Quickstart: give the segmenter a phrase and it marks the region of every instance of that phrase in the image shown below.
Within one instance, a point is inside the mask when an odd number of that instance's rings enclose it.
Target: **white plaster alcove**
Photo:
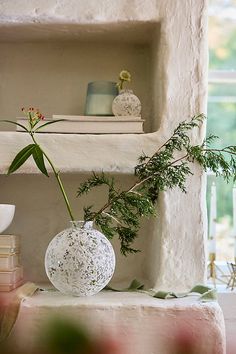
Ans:
[[[87,82],[95,80],[115,80],[120,70],[127,67],[133,75],[132,87],[142,101],[146,135],[84,135],[40,134],[37,138],[61,172],[67,190],[78,218],[82,218],[82,208],[85,203],[100,205],[105,199],[104,190],[97,191],[78,201],[75,197],[78,186],[92,171],[103,171],[114,174],[121,188],[127,188],[133,181],[133,169],[142,151],[150,155],[169,137],[179,122],[205,110],[206,98],[207,45],[206,38],[207,8],[205,0],[194,1],[172,0],[70,0],[29,0],[16,1],[0,0],[0,119],[14,119],[22,106],[36,106],[47,116],[54,114],[83,114]],[[225,353],[224,323],[220,306],[214,303],[203,304],[192,298],[165,301],[137,293],[115,293],[104,291],[93,297],[81,298],[68,297],[56,292],[41,292],[23,302],[13,333],[25,349],[29,347],[33,335],[44,318],[54,313],[71,313],[92,331],[99,334],[122,336],[127,350],[121,353],[134,354],[169,353],[166,346],[173,338],[173,331],[185,323],[196,337],[199,333],[199,323],[204,330],[199,339],[200,352],[221,354]],[[136,278],[144,282],[146,286],[160,289],[180,291],[188,289],[205,279],[206,262],[205,253],[205,178],[199,166],[193,166],[194,176],[187,181],[188,194],[184,195],[177,190],[162,193],[157,208],[158,218],[143,221],[136,245],[143,252],[125,258],[119,254],[119,243],[113,240],[118,263],[112,283],[121,286]],[[14,175],[6,177],[5,172],[16,153],[30,141],[27,135],[10,131],[1,124],[0,139],[0,203],[16,203],[16,215],[8,232],[21,234],[22,258],[26,279],[36,282],[47,281],[43,263],[45,250],[51,238],[59,231],[66,227],[68,221],[65,208],[53,177],[47,178],[39,174],[31,160]],[[200,142],[204,135],[204,127],[192,134],[193,142]]]
[[[20,106],[37,106],[47,116],[54,114],[82,114],[87,83],[96,79],[114,80],[121,69],[128,68],[133,75],[133,88],[142,101],[147,134],[139,135],[80,135],[40,134],[38,139],[62,173],[65,184],[79,219],[82,215],[82,205],[94,203],[100,204],[104,198],[104,190],[79,201],[74,197],[79,184],[92,170],[114,173],[123,189],[132,183],[132,173],[138,157],[142,152],[151,153],[168,137],[179,122],[205,110],[206,96],[206,72],[207,68],[206,31],[207,12],[205,0],[191,2],[178,0],[114,1],[57,1],[51,0],[11,2],[2,0],[0,12],[0,93],[1,119],[13,119],[18,116]],[[205,179],[200,169],[194,165],[194,175],[187,183],[188,194],[184,195],[177,190],[165,192],[160,198],[157,219],[143,221],[136,245],[143,252],[125,258],[119,255],[118,242],[114,241],[117,258],[117,267],[113,282],[122,284],[136,277],[144,281],[147,286],[175,290],[185,290],[197,283],[205,281]],[[16,152],[30,140],[26,134],[2,131],[0,135],[0,179],[1,203],[16,203],[16,215],[9,232],[21,234],[22,259],[27,279],[35,281],[46,281],[43,263],[44,252],[52,236],[66,226],[67,220],[64,206],[53,177],[49,179],[38,174],[33,162],[29,161],[16,175],[7,178],[4,174]],[[194,142],[200,142],[204,134],[204,128],[193,134]],[[9,129],[2,125],[1,130]]]

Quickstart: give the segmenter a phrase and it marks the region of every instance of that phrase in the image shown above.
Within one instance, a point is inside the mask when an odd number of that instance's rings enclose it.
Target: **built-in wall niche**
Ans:
[[[158,41],[159,25],[155,23],[132,23],[132,25],[125,24],[100,26],[76,26],[54,25],[48,26],[38,25],[14,27],[4,27],[1,32],[0,42],[0,66],[1,84],[0,91],[1,119],[13,119],[21,115],[20,108],[24,106],[34,106],[38,108],[48,117],[54,114],[82,115],[84,113],[87,85],[90,81],[102,80],[117,81],[119,72],[123,69],[128,69],[132,74],[132,82],[130,86],[141,100],[142,104],[142,116],[145,121],[145,132],[152,132],[157,125],[153,118],[158,119],[153,106],[153,63],[155,54],[153,49]],[[0,126],[1,130],[8,130],[12,128]]]
[[[44,258],[47,247],[52,238],[59,232],[69,226],[69,219],[65,205],[54,176],[46,177],[42,175],[14,175],[8,176],[0,175],[1,197],[1,203],[10,203],[16,205],[16,210],[14,219],[7,232],[20,235],[21,239],[21,248],[22,262],[26,279],[37,282],[47,282],[48,279],[45,272],[44,263]],[[149,254],[149,246],[152,241],[152,226],[155,220],[152,218],[147,219],[143,218],[141,224],[140,234],[132,246],[142,251],[126,257],[120,254],[120,243],[117,236],[112,241],[116,256],[116,271],[112,282],[125,285],[135,278],[149,282],[148,269],[150,259]],[[77,191],[80,183],[85,181],[91,174],[70,174],[61,175],[66,190],[75,216],[79,220],[83,220],[83,206],[93,205],[96,211],[107,202],[107,188],[103,187],[97,188],[81,198],[76,197]],[[124,190],[130,187],[135,182],[135,176],[113,174],[117,188]]]
[[[0,28],[1,53],[0,58],[0,91],[1,117],[13,118],[17,115],[22,104],[35,104],[48,114],[55,113],[55,106],[59,108],[57,113],[78,112],[84,105],[86,86],[92,72],[97,74],[92,80],[98,78],[102,72],[97,65],[103,63],[107,73],[113,73],[111,79],[115,78],[120,69],[131,62],[131,67],[126,68],[132,71],[134,88],[139,96],[138,83],[147,101],[142,103],[148,110],[147,118],[151,134],[120,134],[112,135],[38,134],[37,139],[60,171],[70,175],[102,171],[120,174],[132,174],[138,158],[144,151],[149,157],[168,139],[179,122],[205,110],[206,76],[206,35],[207,9],[205,1],[176,1],[174,5],[172,0],[122,1],[112,1],[112,6],[107,6],[108,1],[88,1],[85,6],[82,1],[72,1],[65,5],[65,1],[28,1],[26,6],[16,6],[16,2],[7,2],[1,11]],[[148,233],[145,226],[139,240],[144,236],[144,244],[151,250],[146,255],[146,250],[134,257],[141,257],[145,254],[148,264],[145,271],[151,281],[150,287],[182,292],[189,289],[197,283],[204,281],[205,269],[205,232],[204,179],[198,166],[196,166],[186,195],[182,195],[178,190],[165,193],[159,197],[158,216]],[[0,131],[0,174],[5,173],[16,153],[30,142],[29,136],[22,133]],[[22,182],[23,187],[32,182],[27,177],[38,171],[33,160],[29,159],[19,171],[22,175],[12,177]],[[76,61],[64,60],[64,67],[56,62],[59,54],[53,50],[53,46],[70,47],[70,51],[78,51]],[[12,232],[16,232],[25,221],[25,203],[30,203],[32,195],[28,192],[18,204],[21,209],[12,226]],[[1,192],[4,191],[6,198],[2,197],[2,202],[8,200],[12,186],[9,179],[4,187],[5,176],[1,176]],[[27,230],[25,253],[31,255],[31,248],[35,243],[30,244],[31,230]],[[93,59],[92,69],[78,65],[78,72],[73,67],[83,59],[86,64]],[[46,82],[41,68],[46,66],[48,73],[52,73],[52,80]],[[42,220],[38,233],[37,242],[42,242],[40,236],[47,224]],[[42,205],[37,206],[31,203],[28,207],[35,207],[34,215],[38,217],[41,213]],[[203,131],[193,134],[194,142],[201,143]],[[44,176],[38,176],[37,191],[42,191]],[[141,259],[138,273],[133,275],[140,279],[143,266]],[[45,202],[43,206],[50,214],[52,206]],[[39,58],[34,52],[38,46],[42,47]],[[53,235],[55,230],[53,226],[46,235]],[[137,55],[138,49],[143,53],[142,61]],[[79,86],[84,74],[83,89]],[[17,182],[17,192],[22,188]],[[68,87],[70,80],[75,84]],[[112,48],[112,55],[106,48]],[[50,195],[43,194],[51,201]],[[18,65],[22,61],[24,69]],[[33,72],[38,80],[33,80]],[[150,234],[153,240],[147,240]],[[141,78],[136,84],[136,77]],[[129,263],[124,271],[129,270]],[[28,44],[30,51],[25,49]],[[50,66],[45,65],[50,60]],[[51,25],[44,24],[51,21]],[[135,258],[134,265],[138,263]],[[38,101],[34,102],[34,96]]]

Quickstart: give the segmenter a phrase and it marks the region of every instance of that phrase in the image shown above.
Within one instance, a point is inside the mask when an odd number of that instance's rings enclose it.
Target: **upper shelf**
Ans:
[[[0,98],[1,111],[0,119],[11,119],[18,116],[22,106],[35,106],[46,116],[57,114],[80,115],[84,113],[87,86],[88,82],[101,80],[116,81],[119,73],[122,69],[128,69],[132,75],[132,82],[130,86],[142,102],[142,115],[145,120],[144,126],[145,132],[152,132],[157,130],[159,126],[159,116],[155,109],[153,95],[158,88],[152,89],[158,76],[154,70],[157,60],[158,49],[153,45],[159,42],[160,30],[160,17],[155,0],[139,3],[134,0],[128,1],[124,0],[112,2],[112,6],[107,6],[103,1],[99,2],[90,1],[82,2],[72,1],[67,4],[50,1],[25,2],[24,7],[11,3],[2,4],[0,18],[0,43],[1,59],[0,72],[2,84],[4,88],[3,94]],[[162,107],[157,98],[157,106]],[[1,125],[0,130],[7,129]]]
[[[55,165],[62,173],[72,173],[98,171],[122,173],[128,173],[132,174],[138,158],[142,153],[151,154],[155,152],[161,143],[161,134],[157,133],[145,134],[114,134],[110,135],[70,134],[51,134],[44,133],[36,135],[37,141],[48,154]],[[27,145],[31,143],[31,140],[27,133],[13,132],[0,132],[0,173],[4,174],[7,170],[16,154]],[[40,173],[31,158],[16,172],[19,173]]]
[[[1,112],[0,119],[13,119],[19,115],[22,106],[28,107],[30,106],[37,107],[46,117],[54,114],[69,115],[82,115],[84,111],[88,83],[92,81],[117,81],[119,72],[123,69],[128,69],[132,75],[132,81],[129,86],[139,98],[142,104],[142,116],[145,121],[144,126],[144,132],[152,132],[158,129],[159,116],[154,107],[154,94],[157,89],[153,89],[156,75],[154,69],[157,54],[152,50],[151,39],[154,35],[154,28],[159,24],[128,21],[115,23],[95,24],[74,24],[22,23],[0,24],[0,73],[3,90],[0,99]],[[0,130],[11,129],[11,128],[1,125]],[[156,87],[161,90],[160,81]],[[156,105],[161,108],[161,102]],[[159,38],[156,33],[156,42]]]

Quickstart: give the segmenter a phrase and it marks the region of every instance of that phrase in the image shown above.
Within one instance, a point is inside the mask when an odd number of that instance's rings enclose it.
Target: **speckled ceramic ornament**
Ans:
[[[134,95],[132,90],[121,90],[118,96],[115,97],[112,104],[112,111],[115,116],[134,116],[138,117],[141,116],[141,103],[139,99],[136,95]]]
[[[102,233],[93,228],[92,222],[87,222],[84,226],[84,222],[71,222],[72,226],[56,235],[50,243],[47,249],[45,257],[45,267],[47,275],[53,285],[62,293],[77,296],[84,296],[93,295],[97,293],[105,287],[111,279],[115,268],[115,255],[112,245]]]

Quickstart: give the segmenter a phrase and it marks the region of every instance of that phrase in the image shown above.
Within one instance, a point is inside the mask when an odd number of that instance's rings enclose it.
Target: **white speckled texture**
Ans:
[[[139,99],[133,92],[133,90],[129,90],[121,90],[119,95],[113,100],[112,107],[112,111],[115,116],[130,116],[141,117],[141,103]]]
[[[107,238],[103,234],[92,227],[92,222],[87,223],[83,226],[83,222],[72,222],[72,226],[56,235],[52,240],[48,246],[45,257],[45,265],[47,276],[54,286],[60,291],[65,294],[76,296],[87,296],[94,295],[103,289],[110,281],[114,272],[115,266],[115,255],[112,246]]]

